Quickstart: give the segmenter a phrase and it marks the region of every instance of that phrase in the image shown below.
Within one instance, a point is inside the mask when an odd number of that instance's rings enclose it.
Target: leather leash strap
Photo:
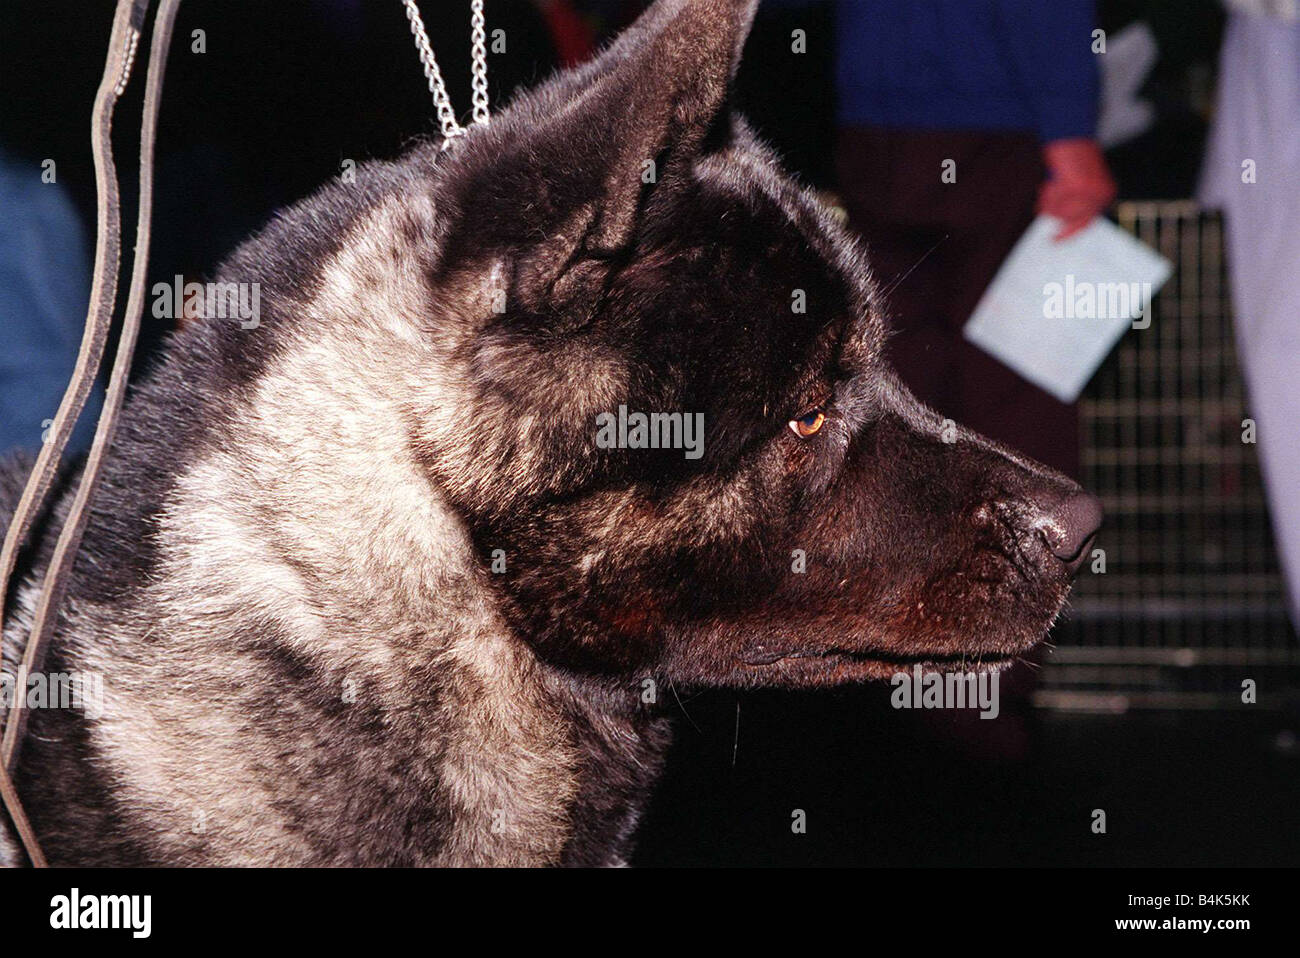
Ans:
[[[89,514],[87,506],[96,488],[101,461],[112,440],[126,388],[142,314],[150,235],[154,145],[163,79],[178,0],[162,0],[153,25],[141,134],[138,213],[134,260],[126,314],[93,444],[72,504],[44,579],[0,743],[0,797],[34,867],[48,865],[12,781],[26,725],[25,690],[28,676],[42,668],[44,654],[58,619],[57,614]],[[42,447],[0,549],[0,597],[7,597],[18,555],[47,500],[69,438],[99,371],[112,324],[121,259],[120,200],[111,140],[113,111],[128,82],[150,0],[118,0],[103,74],[94,103],[91,134],[97,185],[97,231],[95,264],[88,315],[75,370],[53,423],[50,441]]]

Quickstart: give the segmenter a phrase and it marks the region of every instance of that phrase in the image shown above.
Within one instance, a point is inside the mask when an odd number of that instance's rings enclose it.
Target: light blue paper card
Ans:
[[[1039,215],[1009,254],[964,328],[964,337],[1028,380],[1064,402],[1073,403],[1120,337],[1131,327],[1138,330],[1149,327],[1151,299],[1169,277],[1173,268],[1168,260],[1109,221],[1100,217],[1078,234],[1060,243],[1052,241],[1060,229],[1060,220]]]

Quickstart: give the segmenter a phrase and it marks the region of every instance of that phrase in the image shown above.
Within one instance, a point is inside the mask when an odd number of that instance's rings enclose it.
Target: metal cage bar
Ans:
[[[1154,300],[1151,326],[1127,332],[1080,399],[1082,481],[1104,501],[1107,518],[1099,543],[1106,556],[1105,574],[1082,573],[1069,614],[1056,630],[1035,703],[1052,708],[1112,710],[1144,706],[1186,708],[1239,706],[1243,679],[1264,675],[1295,688],[1300,649],[1288,620],[1255,445],[1243,441],[1243,420],[1250,416],[1234,344],[1221,217],[1188,201],[1129,202],[1119,206],[1118,223],[1173,262],[1175,273]]]

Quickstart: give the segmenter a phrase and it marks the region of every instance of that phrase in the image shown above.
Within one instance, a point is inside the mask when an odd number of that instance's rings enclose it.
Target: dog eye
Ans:
[[[824,412],[819,408],[811,411],[799,418],[790,421],[788,425],[795,434],[801,438],[807,438],[820,430],[826,419]]]

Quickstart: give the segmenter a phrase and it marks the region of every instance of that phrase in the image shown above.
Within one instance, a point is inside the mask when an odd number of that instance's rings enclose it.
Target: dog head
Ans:
[[[576,671],[619,676],[666,675],[681,683],[822,685],[888,675],[911,662],[994,667],[1013,660],[1044,638],[1101,518],[1096,502],[1067,479],[945,421],[908,394],[881,356],[886,326],[863,254],[816,198],[789,179],[726,103],[755,0],[661,0],[603,56],[521,98],[486,128],[474,129],[443,161],[444,243],[431,283],[441,311],[466,331],[453,350],[464,405],[432,412],[415,427],[419,455],[464,517],[509,620],[545,660]]]

